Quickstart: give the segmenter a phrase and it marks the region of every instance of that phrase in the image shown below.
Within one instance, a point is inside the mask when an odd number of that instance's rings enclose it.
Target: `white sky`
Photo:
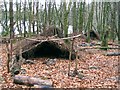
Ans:
[[[55,1],[57,5],[59,5],[61,1],[65,1],[65,0],[26,0],[28,2],[29,1],[38,1],[40,2],[38,3],[44,5],[45,3],[45,1],[49,2],[50,1]],[[91,3],[92,0],[66,0],[66,1],[67,2],[72,1],[73,2],[78,1],[76,2],[86,1],[86,4]],[[17,0],[13,0],[14,3],[17,1],[17,2],[21,2],[19,1],[23,2],[22,5],[24,2],[25,0]],[[16,6],[14,5],[13,8],[14,11],[16,11]],[[2,2],[2,5],[4,0],[1,0],[0,1],[0,6]],[[7,9],[9,9],[9,4],[7,5]],[[9,1],[11,0],[6,0],[5,1],[9,3]],[[40,5],[40,6],[41,6],[42,5]],[[4,7],[5,6],[3,6],[3,7]],[[43,7],[44,9],[44,6]]]
[[[65,0],[47,0],[48,1],[55,1],[58,5],[61,1],[65,1]],[[29,0],[30,1],[38,1],[42,3],[43,5],[46,0]],[[25,0],[13,0],[13,2],[17,2],[15,1],[20,2],[20,1],[24,2]],[[89,3],[93,0],[85,0],[86,3]],[[81,1],[85,1],[83,0],[71,0],[72,2],[75,1],[79,1],[77,2]],[[4,0],[7,2],[11,1],[9,0]],[[3,0],[0,0],[0,3],[4,1]],[[67,1],[65,2],[69,2],[70,0],[66,0]],[[28,0],[26,0],[27,2]]]
[[[119,2],[120,0],[85,0],[86,3],[90,3],[91,1],[98,2]],[[30,1],[38,1],[42,3],[44,3],[46,0],[29,0]],[[66,0],[48,0],[46,1],[56,1],[58,3],[61,1],[65,1]],[[13,0],[13,2],[17,2],[16,1],[20,2],[20,1],[24,2],[25,0]],[[71,0],[73,3],[73,1],[85,1],[83,0]],[[0,0],[0,3],[4,1],[4,0]],[[9,2],[7,1],[11,1],[9,0],[5,0],[5,1]],[[69,0],[67,0],[66,1],[66,2],[71,1]],[[28,0],[26,0],[27,2]]]

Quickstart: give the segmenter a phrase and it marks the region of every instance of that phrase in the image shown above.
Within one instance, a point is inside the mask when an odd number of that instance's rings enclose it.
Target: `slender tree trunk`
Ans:
[[[19,21],[19,5],[17,1],[17,0],[16,1],[16,19],[17,25],[17,29],[20,35]]]
[[[48,9],[48,24],[51,25],[51,0],[49,0]]]
[[[80,2],[79,11],[79,15],[78,13],[79,17],[78,15],[79,22],[78,20],[79,25],[78,23],[79,32],[82,32],[83,28],[83,17],[84,19],[83,10],[83,2]]]
[[[45,4],[44,15],[44,27],[42,28],[46,28],[45,27],[47,24],[47,2],[45,0]],[[43,29],[43,30],[44,30],[45,29]]]
[[[120,45],[120,2],[118,2],[118,42]]]
[[[101,41],[103,36],[103,35],[102,31],[103,33],[103,17],[104,17],[103,13],[104,7],[104,3],[102,1],[100,5],[101,10],[99,11],[101,11],[100,14],[100,26],[99,30]]]
[[[67,31],[68,27],[68,21],[67,17],[68,19],[66,12],[67,14],[66,6],[66,2],[63,2],[64,13],[63,11],[64,15],[64,17],[63,21],[64,25],[64,29],[63,27],[65,36],[66,38],[68,35],[68,29]]]
[[[32,24],[33,30],[33,34],[35,34],[35,21],[34,18],[35,20],[34,16],[35,12],[34,9],[35,5],[35,1],[33,1],[33,20]]]
[[[8,15],[7,4],[5,3],[8,3],[4,0],[5,12],[5,32],[6,30],[5,36],[9,34],[9,30],[8,23]]]
[[[32,33],[31,30],[32,18],[32,1],[30,1],[29,4],[29,28],[28,26],[29,30],[29,35],[28,36],[30,37]]]
[[[63,30],[63,25],[62,18],[63,20],[62,15],[63,15],[62,12],[62,8],[61,8],[58,10],[56,6],[56,4],[54,4],[56,13],[58,19],[58,23],[59,27]],[[62,7],[62,3],[61,1],[60,7]]]
[[[64,24],[63,28],[65,37],[68,37],[68,23],[69,25],[68,18],[69,14],[72,2],[69,2],[68,7],[67,9],[67,5],[66,0],[63,2],[63,5],[64,10],[63,15],[64,13],[63,21],[63,26]]]
[[[37,34],[39,34],[39,11],[38,13],[39,5],[39,0],[37,0],[36,5],[36,17],[37,29]]]
[[[108,20],[108,7],[109,3],[107,2],[104,3],[104,7],[103,10],[104,8],[103,13],[103,30],[102,35],[103,33],[102,38],[102,47],[108,47],[108,41],[109,33],[108,22],[107,24]],[[106,48],[105,50],[107,50]]]
[[[7,21],[8,23],[8,19],[7,16],[8,18],[7,10],[7,6],[5,0],[4,0],[5,12],[6,16],[5,14],[5,24],[7,28],[8,24]]]
[[[10,69],[9,65],[10,61],[12,58],[12,40],[14,37],[13,23],[13,1],[11,1],[13,0],[9,1],[9,12],[10,26],[10,58],[8,58],[7,67],[8,65],[8,74]]]
[[[55,4],[56,4],[54,0],[52,4],[51,17],[51,24],[55,26],[56,26],[56,23],[58,26],[58,22],[57,24],[58,20],[56,18],[55,8]]]
[[[93,20],[94,12],[94,2],[92,2],[92,5],[91,10],[89,14],[87,25],[87,42],[90,42],[90,32],[92,29]]]
[[[13,21],[13,2],[11,1],[8,3],[10,4],[9,9],[9,13],[10,25],[10,38],[14,38],[14,34],[13,25],[14,24]]]
[[[73,14],[72,12],[73,16],[72,14],[73,19],[72,17],[73,21],[73,32],[75,32],[76,34],[77,30],[77,16],[76,12],[77,14],[76,7],[76,1],[74,1],[73,4]]]
[[[25,25],[26,21],[26,0],[25,0],[24,5],[24,22],[23,20],[24,28],[24,36],[25,38],[27,33],[25,32],[27,32],[26,29],[26,23]]]
[[[22,18],[21,11],[21,0],[20,0],[20,4],[19,11],[19,19],[20,25],[19,23],[20,27],[20,28],[19,32],[21,36],[22,34],[22,25],[21,27],[22,21],[21,23]]]

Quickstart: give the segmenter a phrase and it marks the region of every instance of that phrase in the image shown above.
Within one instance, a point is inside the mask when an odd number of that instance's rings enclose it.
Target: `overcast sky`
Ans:
[[[46,0],[29,0],[30,1],[38,1],[42,3],[43,5]],[[59,1],[64,1],[66,0],[47,0],[48,1],[54,1],[59,4],[61,2]],[[15,1],[20,2],[20,1],[24,2],[25,0],[13,0],[13,2],[17,2]],[[87,2],[85,3],[88,3],[92,1],[93,0],[84,0]],[[85,1],[83,0],[72,0],[71,1],[76,1]],[[4,0],[0,0],[0,2],[3,2]],[[71,0],[69,0],[67,0],[65,1],[68,2]],[[9,2],[9,0],[5,0],[5,1]],[[28,0],[26,0],[27,2]]]
[[[119,2],[120,0],[86,0],[84,1],[88,4],[89,3],[92,1],[97,2]],[[46,0],[29,0],[30,1],[38,1],[42,4],[44,4],[44,3]],[[46,1],[55,1],[58,5],[60,2],[61,1],[65,1],[65,0],[48,0]],[[73,1],[80,1],[78,2],[83,1],[85,0],[67,0],[66,1],[66,2]],[[13,0],[13,2],[17,2],[16,1],[20,2],[20,1],[24,2],[25,0]],[[4,1],[4,0],[0,0],[0,3]],[[11,0],[5,0],[5,1],[9,2]],[[26,0],[27,2],[28,0]]]
[[[44,5],[46,0],[27,0],[25,1],[39,1],[40,4]],[[61,1],[65,1],[63,0],[47,0],[47,2],[50,1],[55,1],[57,5],[59,5]],[[25,0],[18,0],[13,0],[14,3],[17,1],[17,2],[21,2],[20,1],[24,3]],[[92,0],[85,0],[87,5],[89,3],[92,1]],[[71,0],[72,1],[72,2],[75,1],[80,2],[81,1],[85,1],[83,0]],[[16,11],[16,6],[14,5],[13,8],[14,11]],[[5,0],[0,0],[0,4],[3,4],[3,1]],[[9,5],[8,3],[7,8],[9,11]],[[66,0],[67,3],[68,2],[71,1],[69,0]],[[4,1],[9,2],[9,0],[6,0]],[[4,9],[4,5],[2,5],[3,7]],[[43,7],[44,9],[44,6]]]

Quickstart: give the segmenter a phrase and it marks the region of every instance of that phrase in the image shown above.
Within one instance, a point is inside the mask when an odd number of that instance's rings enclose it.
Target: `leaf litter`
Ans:
[[[109,52],[117,52],[117,50],[111,49],[107,51],[90,49],[85,49],[87,50],[83,50],[79,51],[78,56],[79,54],[78,67],[78,72],[83,75],[84,75],[83,79],[78,78],[78,76],[73,77],[69,76],[68,75],[68,66],[69,60],[60,59],[56,59],[55,63],[52,65],[43,64],[44,61],[48,59],[46,58],[40,58],[34,59],[34,64],[24,64],[22,65],[22,69],[24,69],[27,71],[24,73],[20,73],[21,76],[21,74],[27,76],[39,77],[43,79],[48,79],[52,80],[53,84],[53,87],[58,88],[117,88],[118,86],[118,56],[105,56],[104,53]],[[1,57],[0,58],[0,78],[2,78],[2,82],[0,79],[0,87],[3,88],[26,88],[29,86],[19,85],[13,84],[12,77],[10,76],[12,75],[7,73],[7,69],[6,65],[7,61],[7,54],[5,45],[1,45],[0,48],[2,52],[0,52]],[[73,72],[75,68],[75,61],[70,61],[71,63],[71,72]],[[78,44],[82,42],[76,41],[77,45]],[[78,47],[81,48],[81,47],[82,46]]]

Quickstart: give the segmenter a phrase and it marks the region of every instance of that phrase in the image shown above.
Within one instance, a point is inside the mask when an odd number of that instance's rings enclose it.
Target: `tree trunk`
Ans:
[[[24,20],[23,25],[24,23],[24,37],[26,37],[26,23],[25,25],[26,21],[26,0],[25,0],[24,5]]]
[[[13,1],[10,1],[9,4],[10,4],[9,9],[9,13],[10,25],[10,37],[13,38],[14,38],[14,34],[13,25],[14,25],[13,20]]]
[[[120,45],[120,2],[118,2],[118,42]]]
[[[52,6],[51,0],[49,0],[48,9],[48,24],[51,25],[51,15],[52,17],[51,12],[51,4]]]
[[[83,28],[83,19],[84,21],[83,17],[84,19],[83,11],[84,7],[83,9],[83,2],[80,2],[79,11],[78,10],[79,14],[78,13],[79,17],[78,15],[79,22],[78,20],[79,24],[78,25],[79,31],[80,32],[82,32]]]
[[[38,6],[39,8],[39,1],[37,0],[36,5],[36,17],[37,29],[37,33],[38,35],[40,31],[39,30],[39,13],[38,8],[39,10]],[[41,27],[41,26],[40,25],[40,27]]]
[[[32,2],[29,2],[29,28],[28,26],[29,30],[28,36],[30,37],[32,33],[31,30],[32,18]]]
[[[73,2],[73,10],[72,14],[73,24],[73,32],[76,33],[77,33],[77,15],[76,6],[76,2]]]
[[[89,14],[87,25],[87,42],[90,42],[90,33],[92,30],[93,19],[94,13],[94,5],[95,7],[94,2],[92,2],[92,5],[91,10]]]
[[[10,59],[8,59],[8,64],[7,62],[8,68],[8,74],[10,69],[9,68],[9,63],[12,58],[12,40],[14,37],[14,35],[13,24],[14,26],[13,21],[13,1],[10,1],[9,4],[10,4],[9,8],[9,12],[10,24],[10,53],[9,51],[10,55]]]
[[[33,1],[33,22],[32,22],[33,34],[37,33],[35,31],[35,17],[34,19],[35,14],[34,16],[35,12],[34,9],[35,5],[35,1]]]
[[[19,23],[20,21],[19,28],[20,26],[19,31],[19,33],[22,37],[22,25],[21,27],[22,23],[21,21],[22,19],[22,15],[21,11],[22,13],[21,9],[22,11],[21,6],[22,6],[21,3],[23,1],[20,0],[19,13]]]

